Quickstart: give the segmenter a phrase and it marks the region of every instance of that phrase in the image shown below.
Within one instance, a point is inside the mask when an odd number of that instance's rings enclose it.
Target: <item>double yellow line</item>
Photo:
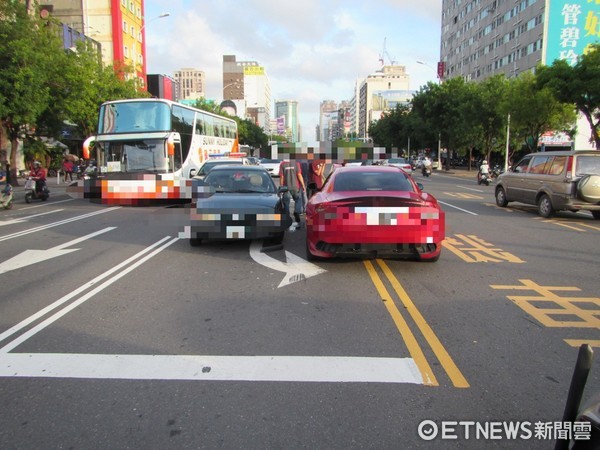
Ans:
[[[412,318],[455,387],[462,388],[468,388],[469,384],[460,371],[442,344],[385,262],[377,258],[376,262],[387,278],[404,307]],[[410,354],[422,375],[425,385],[438,386],[439,384],[421,348],[393,299],[389,293],[371,261],[365,260],[364,265],[385,305],[408,348]]]

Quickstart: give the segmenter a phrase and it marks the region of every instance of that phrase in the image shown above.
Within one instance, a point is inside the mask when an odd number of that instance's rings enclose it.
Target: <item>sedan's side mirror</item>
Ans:
[[[418,182],[417,181],[417,185],[419,189],[423,191],[424,189],[424,185],[422,183]]]
[[[277,192],[279,194],[284,194],[288,192],[289,190],[288,186],[279,186]]]
[[[197,170],[195,168],[191,168],[193,169],[190,169],[189,174],[189,178],[193,178],[196,174]]]

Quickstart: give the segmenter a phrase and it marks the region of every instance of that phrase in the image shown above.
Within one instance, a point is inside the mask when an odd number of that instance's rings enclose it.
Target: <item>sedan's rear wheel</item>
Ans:
[[[554,208],[553,208],[551,200],[549,196],[544,194],[539,198],[538,205],[538,212],[541,217],[547,218],[551,217],[554,213]]]
[[[504,191],[503,187],[498,187],[495,194],[496,204],[501,207],[506,207],[508,204],[505,191]]]

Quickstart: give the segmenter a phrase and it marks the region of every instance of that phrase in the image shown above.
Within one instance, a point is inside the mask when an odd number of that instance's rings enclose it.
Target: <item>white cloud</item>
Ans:
[[[271,0],[207,0],[200,2],[192,0],[171,0],[167,6],[160,0],[145,0],[147,22],[166,10],[170,13],[169,17],[149,22],[146,28],[149,73],[171,74],[182,67],[193,67],[205,71],[207,82],[207,97],[217,98],[221,95],[222,79],[222,57],[226,54],[235,54],[238,60],[255,60],[265,67],[270,78],[273,99],[298,100],[306,140],[312,139],[312,131],[318,120],[318,107],[320,102],[327,99],[338,101],[351,99],[356,81],[379,69],[384,39],[387,51],[386,64],[391,59],[406,67],[411,76],[411,88],[416,89],[427,81],[435,79],[434,67],[439,57],[439,47],[441,0],[381,0],[377,2],[326,0],[280,0],[276,3]],[[417,64],[416,60],[427,61],[430,67]]]

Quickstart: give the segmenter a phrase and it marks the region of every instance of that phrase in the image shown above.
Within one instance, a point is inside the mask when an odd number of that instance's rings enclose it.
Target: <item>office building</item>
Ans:
[[[178,84],[179,93],[177,92],[179,98],[187,100],[196,100],[205,97],[205,74],[203,71],[192,68],[183,68],[174,72],[174,78]]]
[[[301,141],[300,129],[298,121],[298,102],[291,100],[277,100],[275,103],[275,118],[278,127],[276,131],[278,135],[285,135],[289,143],[296,143]],[[283,130],[284,134],[280,134]]]
[[[271,131],[272,101],[270,82],[267,73],[266,68],[255,61],[237,61],[235,55],[223,55],[223,100],[235,104],[237,117],[250,119],[264,130],[268,135]]]
[[[385,111],[392,109],[399,103],[408,103],[414,94],[414,91],[409,91],[409,85],[410,77],[406,71],[405,66],[397,65],[387,65],[376,71],[357,83],[357,93],[350,105],[350,115],[354,114],[356,122],[355,129],[358,137],[364,139],[365,141],[369,139],[368,132],[369,125],[374,121],[378,120]]]

